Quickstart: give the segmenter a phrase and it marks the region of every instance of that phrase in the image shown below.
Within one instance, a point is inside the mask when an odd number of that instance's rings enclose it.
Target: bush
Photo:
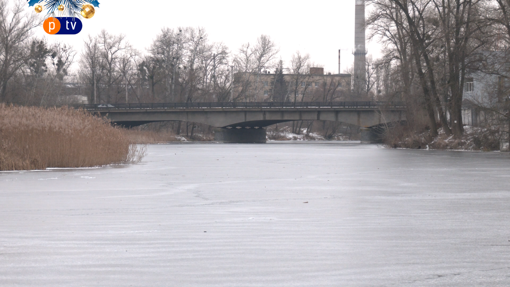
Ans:
[[[61,108],[21,107],[0,104],[0,170],[13,170],[44,169],[48,167],[87,167],[98,166],[115,163],[138,162],[144,154],[144,148],[139,149],[135,146],[130,146],[130,142],[123,133],[121,129],[113,127],[105,120],[94,116],[85,111],[65,107]]]
[[[499,150],[500,146],[500,139],[501,135],[499,129],[493,129],[465,126],[465,131],[463,137],[457,140],[453,135],[446,135],[443,129],[438,129],[438,136],[435,138],[431,138],[428,131],[424,128],[417,130],[411,129],[407,127],[399,127],[388,130],[385,135],[385,144],[394,148],[406,148],[417,149],[426,148],[442,150],[446,149],[465,150],[473,150],[490,151]]]

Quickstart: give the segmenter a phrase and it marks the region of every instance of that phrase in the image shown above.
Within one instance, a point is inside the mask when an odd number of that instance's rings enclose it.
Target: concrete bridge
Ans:
[[[325,103],[317,102],[285,103],[273,102],[243,102],[203,103],[158,103],[136,104],[112,104],[84,105],[80,107],[98,115],[105,116],[114,123],[125,126],[131,127],[153,122],[170,121],[183,121],[201,123],[215,127],[215,139],[224,142],[249,143],[258,143],[266,141],[266,132],[265,127],[282,122],[306,120],[316,120],[340,122],[365,128],[363,131],[365,140],[370,142],[372,136],[370,128],[384,124],[405,120],[405,107],[402,103],[388,102],[333,102]]]

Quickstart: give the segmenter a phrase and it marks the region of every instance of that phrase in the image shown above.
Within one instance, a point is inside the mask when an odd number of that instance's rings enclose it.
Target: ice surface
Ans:
[[[392,150],[370,145],[304,143],[263,145],[181,144],[149,146],[147,157],[140,164],[119,167],[0,173],[0,286],[510,286],[510,158],[507,154],[488,153]]]

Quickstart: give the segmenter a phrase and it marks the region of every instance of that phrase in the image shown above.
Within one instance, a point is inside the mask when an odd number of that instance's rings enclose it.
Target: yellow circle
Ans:
[[[84,5],[83,5],[81,10],[81,14],[84,18],[88,19],[92,18],[95,14],[95,10],[93,6],[90,4],[86,4]]]
[[[42,12],[43,10],[43,6],[39,4],[38,4],[33,8],[35,8],[35,12],[38,13]]]
[[[59,5],[57,9],[62,12],[62,10],[63,12],[65,8],[64,5]]]

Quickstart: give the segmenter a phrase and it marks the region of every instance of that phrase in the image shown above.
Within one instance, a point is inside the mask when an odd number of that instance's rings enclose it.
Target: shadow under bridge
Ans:
[[[131,127],[153,122],[172,121],[183,121],[201,123],[215,127],[215,137],[216,141],[239,143],[261,143],[266,141],[266,127],[274,124],[292,121],[315,120],[340,122],[365,128],[387,123],[405,120],[405,107],[402,103],[388,102],[358,102],[331,102],[327,103],[315,102],[287,103],[268,102],[216,103],[165,103],[143,104],[113,104],[85,105],[80,107],[97,114],[109,118],[112,122],[122,126]]]

